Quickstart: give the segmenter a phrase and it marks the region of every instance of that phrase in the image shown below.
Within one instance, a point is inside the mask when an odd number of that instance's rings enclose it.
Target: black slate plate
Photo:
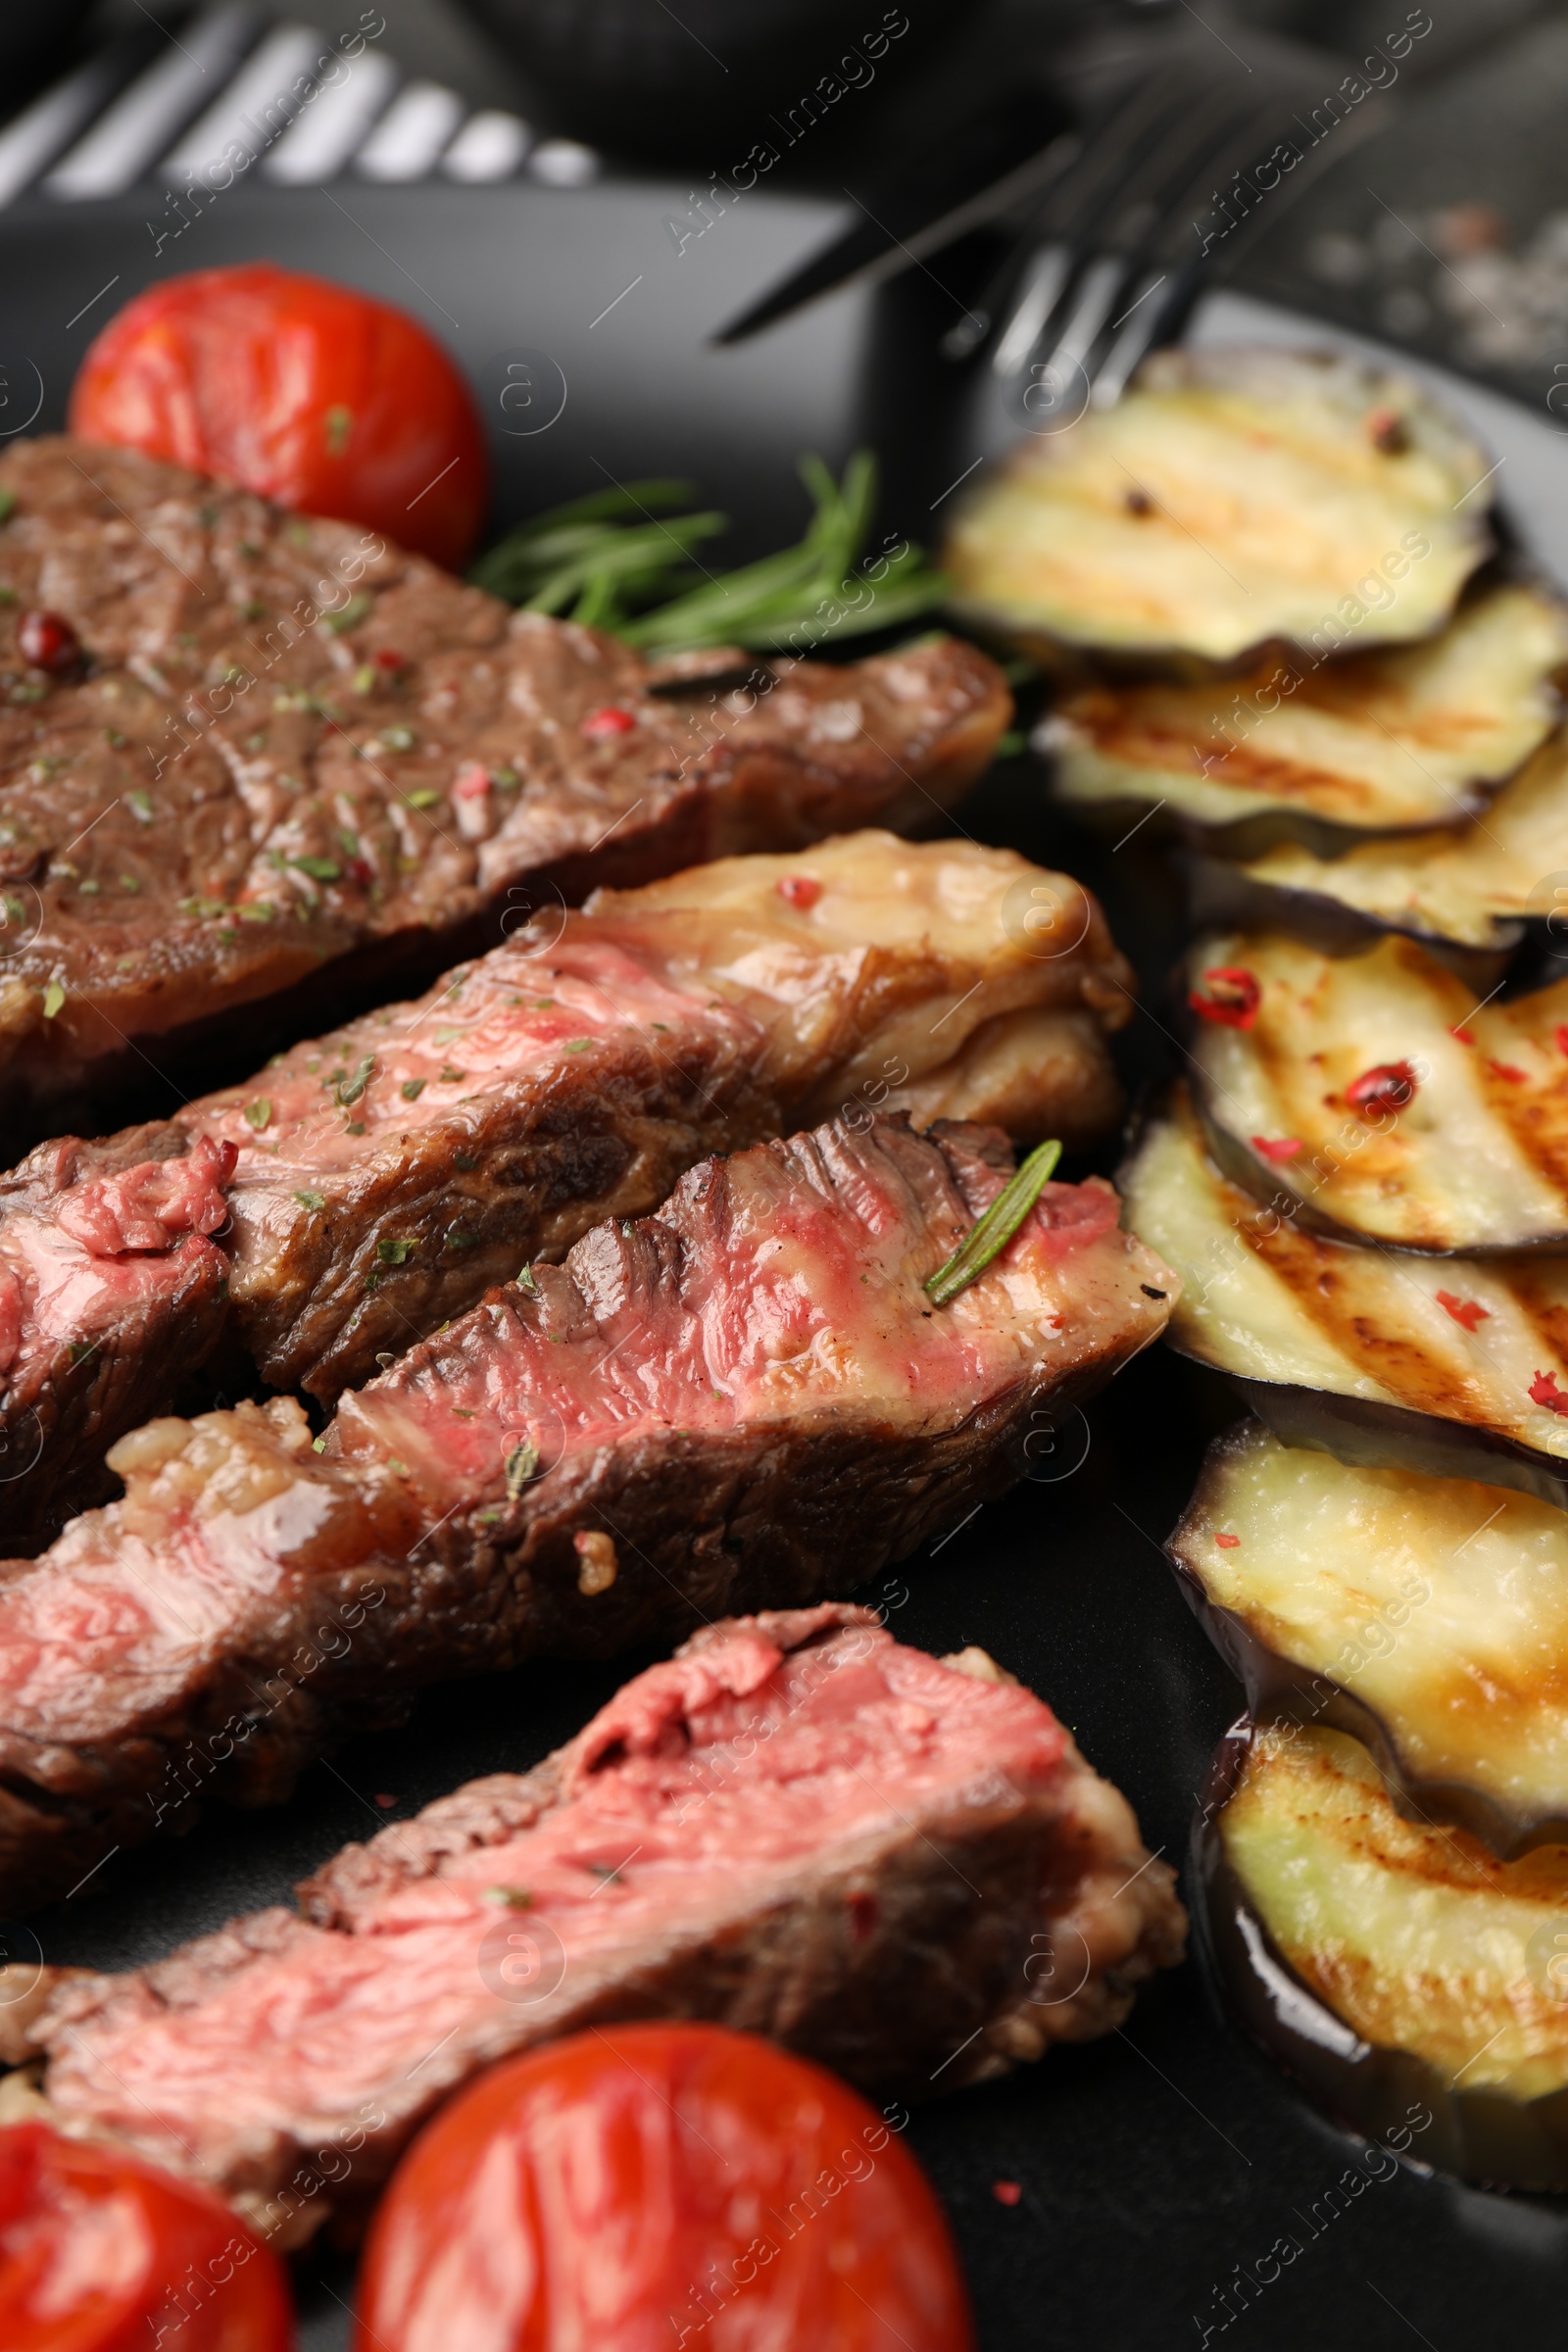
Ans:
[[[702,336],[824,234],[827,208],[756,194],[680,249],[665,220],[691,227],[684,188],[372,190],[290,195],[234,190],[155,256],[163,200],[16,209],[0,224],[0,427],[61,422],[71,374],[95,325],[153,274],[264,255],[366,285],[425,317],[476,374],[497,429],[498,522],[613,476],[687,470],[736,517],[735,553],[758,552],[795,532],[804,510],[790,470],[802,448],[838,460],[864,437],[888,460],[887,526],[934,537],[944,494],[975,454],[933,341],[958,306],[962,256],[877,298],[846,296],[736,352],[707,352]],[[1544,2201],[1492,2196],[1365,2160],[1358,2144],[1316,2114],[1223,2020],[1192,1965],[1144,1998],[1124,2034],[918,2112],[909,2135],[951,2212],[978,2305],[984,2352],[1244,2341],[1288,2352],[1367,2352],[1420,2341],[1441,2352],[1557,2333],[1568,2274],[1568,2212]],[[1188,1496],[1204,1443],[1237,1409],[1224,1384],[1161,1351],[1131,1367],[1064,1445],[1059,1478],[1026,1487],[875,1588],[899,1636],[938,1651],[979,1642],[1053,1701],[1094,1763],[1126,1788],[1152,1845],[1180,1858],[1207,1755],[1241,1699],[1181,1599],[1157,1547]],[[315,1771],[282,1813],[213,1816],[182,1844],[109,1863],[74,1899],[33,1922],[50,1959],[131,1966],[287,1889],[325,1854],[482,1772],[525,1767],[569,1735],[634,1665],[616,1671],[551,1665],[433,1695],[403,1732],[361,1741]],[[1027,760],[999,767],[961,814],[967,830],[1074,869],[1101,891],[1153,1007],[1177,942],[1177,897],[1168,872],[1134,842],[1116,855],[1048,816],[1038,769]],[[497,357],[521,347],[565,376],[565,409],[544,432],[503,438]],[[346,2344],[353,2266],[323,2254],[301,2267],[302,2346],[316,2352]],[[1133,1080],[1163,1068],[1170,1051],[1153,1013],[1142,1013],[1124,1042]],[[997,2179],[1022,2183],[1016,2208],[993,2198]]]

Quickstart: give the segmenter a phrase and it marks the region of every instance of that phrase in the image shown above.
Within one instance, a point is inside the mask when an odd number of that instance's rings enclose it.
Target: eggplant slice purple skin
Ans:
[[[1322,1451],[1349,1466],[1408,1470],[1439,1478],[1465,1479],[1511,1490],[1557,1508],[1568,1511],[1568,1465],[1498,1432],[1446,1419],[1410,1408],[1288,1384],[1257,1381],[1232,1373],[1228,1377],[1250,1411],[1286,1446]],[[1178,1353],[1193,1353],[1171,1341]]]
[[[1412,937],[1468,977],[1462,956],[1505,954],[1528,933],[1543,935],[1545,947],[1559,946],[1568,864],[1568,731],[1559,726],[1502,787],[1481,817],[1414,839],[1376,835],[1327,856],[1287,843],[1247,861],[1230,875],[1205,869],[1199,891],[1203,922],[1289,929],[1336,952],[1347,922]]]
[[[1187,848],[1175,857],[1187,887],[1189,923],[1194,930],[1282,931],[1334,957],[1364,954],[1389,932],[1410,939],[1483,997],[1497,987],[1530,929],[1524,921],[1499,923],[1497,946],[1480,947],[1450,940],[1417,927],[1385,921],[1322,893],[1286,888],[1258,881],[1240,864],[1200,848]]]
[[[1446,632],[1466,583],[1497,544],[1487,514],[1495,467],[1463,426],[1407,378],[1340,355],[1234,345],[1216,351],[1167,350],[1152,356],[1114,410],[1093,411],[1055,436],[1027,436],[956,501],[943,554],[956,609],[971,626],[1049,659],[1086,657],[1206,680],[1231,675],[1278,643],[1307,648],[1307,659],[1423,643]]]
[[[1228,1181],[1204,1164],[1186,1088],[1178,1080],[1139,1111],[1115,1182],[1123,1200],[1123,1221],[1184,1276],[1183,1300],[1163,1340],[1175,1352],[1228,1379],[1247,1407],[1287,1446],[1322,1451],[1351,1466],[1407,1470],[1508,1489],[1568,1511],[1568,1457],[1547,1452],[1481,1415],[1470,1420],[1306,1381],[1261,1377],[1245,1369],[1223,1322],[1207,1325],[1209,1268],[1165,1215],[1140,1215],[1146,1188],[1140,1170],[1168,1141],[1179,1152],[1192,1143],[1191,1159],[1202,1182]],[[1378,1251],[1334,1237],[1323,1245],[1348,1275],[1390,1260],[1411,1270],[1462,1268],[1468,1260]],[[1335,1327],[1288,1329],[1286,1351],[1302,1337],[1321,1344],[1325,1367],[1341,1361],[1354,1378],[1357,1363],[1348,1350],[1359,1325],[1354,1313]],[[1251,1196],[1233,1186],[1231,1202],[1220,1200],[1211,1249],[1241,1237]],[[1406,1360],[1399,1353],[1380,1367],[1366,1357],[1368,1385]],[[1156,1181],[1149,1187],[1157,1210],[1168,1203],[1173,1185]],[[1263,1252],[1266,1245],[1253,1247],[1261,1281],[1279,1281]],[[1274,1217],[1283,1234],[1306,1222],[1291,1213]],[[1550,1366],[1554,1350],[1543,1332],[1540,1350]],[[1294,1318],[1298,1305],[1281,1286],[1285,1306]],[[1494,1258],[1477,1269],[1499,1274],[1503,1266]],[[1544,1270],[1558,1261],[1537,1256],[1530,1261]],[[1568,1394],[1567,1359],[1561,1366],[1564,1394]],[[1302,1235],[1311,1250],[1319,1237]]]
[[[1215,1751],[1194,1825],[1190,1873],[1195,1948],[1240,2027],[1308,2097],[1355,2134],[1389,2145],[1412,2131],[1412,2114],[1432,2117],[1406,2160],[1476,2185],[1568,2191],[1568,2091],[1527,2104],[1486,2092],[1454,2095],[1432,2065],[1415,2053],[1366,2042],[1313,1992],[1279,1951],[1224,1852],[1216,1818],[1235,1790],[1254,1728],[1246,1714],[1231,1727]]]
[[[1368,1234],[1330,1215],[1281,1181],[1281,1170],[1264,1164],[1255,1152],[1218,1121],[1204,1097],[1200,1081],[1194,1100],[1208,1153],[1224,1176],[1264,1207],[1279,1207],[1282,1194],[1290,1196],[1289,1215],[1300,1229],[1320,1239],[1348,1247],[1370,1248],[1436,1260],[1515,1260],[1522,1257],[1568,1255],[1568,1222],[1561,1231],[1510,1243],[1470,1242],[1449,1248],[1416,1245]]]
[[[1298,847],[1321,858],[1340,857],[1370,836],[1365,832],[1337,825],[1295,808],[1255,812],[1224,824],[1207,824],[1182,811],[1132,796],[1096,803],[1079,803],[1054,790],[1053,805],[1073,821],[1099,834],[1116,837],[1138,824],[1141,837],[1175,846],[1178,857],[1196,857],[1240,868],[1281,847]],[[1369,838],[1422,843],[1450,828],[1452,819],[1447,816],[1419,825],[1381,829]],[[1486,795],[1478,794],[1461,803],[1460,814],[1477,818],[1486,812]]]
[[[1293,1221],[1320,1238],[1433,1257],[1488,1258],[1568,1253],[1568,1174],[1551,1164],[1553,1126],[1563,1141],[1568,1078],[1561,1043],[1568,1034],[1568,982],[1558,978],[1496,1005],[1477,1001],[1466,981],[1410,936],[1385,932],[1349,953],[1275,933],[1208,932],[1190,947],[1175,981],[1193,1073],[1193,1095],[1209,1154],[1232,1182],[1265,1204],[1287,1201]],[[1470,1155],[1479,1172],[1474,1188],[1455,1190],[1445,1174],[1445,1140],[1422,1125],[1398,1133],[1409,1096],[1351,1108],[1352,1098],[1333,1092],[1385,1069],[1395,1075],[1412,1059],[1424,1066],[1417,1091],[1439,1103],[1456,1153],[1479,1123],[1493,1150]],[[1245,968],[1264,989],[1259,1014],[1247,1027],[1204,1017],[1194,1003],[1217,971]],[[1366,964],[1366,990],[1385,992],[1367,1019],[1368,1036],[1348,1057],[1340,1007],[1343,968]],[[1268,1160],[1253,1147],[1268,1132],[1302,1138],[1292,1159]],[[1346,1212],[1337,1214],[1311,1196],[1342,1182],[1348,1187]],[[1222,1099],[1246,1128],[1260,1130],[1246,1138],[1221,1115]],[[1332,1091],[1318,1097],[1319,1078],[1299,1076],[1315,1061]],[[1353,1163],[1370,1147],[1358,1178]],[[1510,1214],[1517,1229],[1498,1230]]]
[[[1372,1704],[1330,1675],[1270,1646],[1243,1614],[1212,1598],[1197,1569],[1183,1556],[1177,1544],[1223,1470],[1226,1453],[1247,1440],[1250,1425],[1243,1422],[1210,1444],[1193,1497],[1163,1548],[1183,1596],[1211,1642],[1246,1691],[1250,1718],[1257,1723],[1320,1724],[1355,1739],[1373,1755],[1396,1808],[1418,1822],[1446,1821],[1464,1831],[1501,1859],[1509,1860],[1544,1844],[1568,1844],[1568,1804],[1528,1814],[1502,1804],[1484,1790],[1458,1779],[1430,1777],[1414,1770],[1390,1726]],[[1361,1466],[1408,1470],[1409,1463],[1380,1462]]]
[[[1219,1822],[1245,1772],[1256,1725],[1246,1713],[1226,1732],[1211,1760],[1194,1822],[1190,1858],[1194,1947],[1239,2026],[1310,2099],[1355,2134],[1389,2147],[1419,2171],[1435,2171],[1475,2186],[1562,2194],[1568,2191],[1568,2087],[1526,2101],[1485,2088],[1461,2090],[1415,2051],[1366,2041],[1308,1985],[1280,1951],[1225,1852]]]

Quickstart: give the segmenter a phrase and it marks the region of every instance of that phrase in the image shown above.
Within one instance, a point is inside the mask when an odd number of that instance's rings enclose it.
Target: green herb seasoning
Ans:
[[[515,1446],[506,1461],[506,1487],[509,1500],[515,1501],[523,1489],[536,1475],[540,1459],[539,1447],[530,1440],[525,1440]]]
[[[949,1304],[988,1267],[1022,1225],[1061,1157],[1060,1141],[1047,1141],[1032,1151],[1001,1193],[977,1220],[957,1250],[923,1286],[936,1307]]]
[[[361,625],[372,611],[373,601],[369,594],[360,593],[352,596],[341,609],[323,615],[326,626],[335,634],[343,634]]]
[[[935,610],[947,597],[948,583],[910,541],[891,542],[891,551],[864,562],[876,501],[877,469],[874,456],[863,450],[851,459],[840,483],[817,457],[803,460],[801,469],[815,512],[798,544],[749,565],[690,585],[693,550],[728,525],[726,516],[708,512],[659,515],[692,498],[691,485],[676,481],[638,482],[600,492],[537,516],[491,551],[470,575],[478,585],[515,605],[612,630],[633,644],[659,653],[716,644],[798,653],[810,645],[906,621]]]

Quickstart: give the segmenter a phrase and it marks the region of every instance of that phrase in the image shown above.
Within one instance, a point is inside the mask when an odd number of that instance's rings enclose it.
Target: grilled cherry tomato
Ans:
[[[250,489],[289,509],[362,522],[397,542],[456,568],[471,550],[488,498],[488,457],[474,400],[455,364],[425,329],[404,312],[349,288],[261,263],[196,272],[156,283],[118,312],[90,346],[72,391],[70,428],[88,440],[134,448]]]
[[[295,2337],[288,2291],[279,2262],[217,2196],[115,2149],[66,2138],[39,2122],[0,2129],[0,2342],[7,2352],[290,2352]]]
[[[836,2078],[759,2039],[706,2025],[640,2025],[571,2037],[498,2067],[442,2112],[411,2148],[376,2215],[362,2274],[354,2352],[768,2352],[785,2345],[828,2352],[973,2352],[971,2321],[946,2224],[931,2188],[889,2124]]]

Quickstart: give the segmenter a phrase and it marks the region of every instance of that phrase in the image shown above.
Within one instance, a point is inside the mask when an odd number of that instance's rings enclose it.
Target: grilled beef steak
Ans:
[[[613,638],[506,606],[353,525],[284,515],[257,497],[126,451],[50,438],[14,445],[0,461],[0,885],[7,903],[0,983],[0,1111],[13,1135],[58,1130],[154,1063],[169,1077],[217,1048],[224,1072],[244,1067],[245,1044],[276,1043],[318,1026],[323,969],[333,990],[423,979],[495,936],[496,913],[560,890],[576,901],[596,884],[637,882],[714,855],[789,849],[864,821],[930,822],[986,765],[1011,707],[1001,672],[970,647],[946,639],[848,666],[765,662],[756,691],[655,693],[713,661],[651,666]],[[80,657],[50,669],[27,665],[29,613],[60,614]]]
[[[874,830],[793,857],[724,859],[634,893],[601,895],[588,912],[542,916],[428,993],[292,1050],[247,1083],[106,1144],[42,1146],[0,1190],[0,1547],[34,1548],[112,1487],[102,1457],[119,1436],[174,1404],[177,1383],[219,1338],[228,1275],[227,1339],[273,1388],[304,1387],[327,1402],[533,1258],[556,1257],[602,1216],[646,1213],[699,1156],[807,1123],[846,1102],[996,1120],[1024,1142],[1050,1132],[1078,1145],[1114,1121],[1121,1099],[1103,1035],[1131,1013],[1131,977],[1090,894],[1011,854],[960,842],[915,846]],[[156,1216],[126,1209],[157,1198]]]
[[[61,1984],[29,2032],[49,2057],[44,2109],[70,2130],[111,2134],[221,2191],[286,2244],[306,2238],[330,2208],[362,2212],[415,2127],[451,2091],[493,2061],[571,2030],[638,2017],[703,2018],[772,2035],[869,2088],[917,2098],[990,2077],[1118,2025],[1140,1981],[1180,1959],[1186,1927],[1169,1865],[1149,1859],[1126,1800],[1088,1767],[1050,1709],[973,1650],[944,1663],[895,1642],[868,1612],[833,1604],[714,1624],[624,1688],[577,1738],[528,1775],[482,1779],[332,1861],[301,1889],[303,1916],[280,1907],[242,1919],[142,1972]]]
[[[1116,1227],[1117,1196],[1102,1182],[1049,1186],[1013,1240],[949,1306],[932,1309],[923,1287],[1003,1186],[1011,1155],[998,1130],[957,1127],[918,1137],[901,1119],[850,1117],[692,1169],[657,1217],[595,1227],[559,1266],[536,1265],[343,1403],[317,1445],[294,1401],[148,1424],[114,1449],[126,1498],[75,1521],[42,1558],[0,1571],[0,1902],[12,1908],[71,1886],[102,1853],[178,1824],[205,1790],[258,1802],[284,1796],[304,1764],[354,1725],[394,1720],[420,1685],[547,1653],[607,1656],[738,1608],[807,1604],[864,1579],[1012,1484],[1055,1410],[1091,1393],[1164,1327],[1176,1285],[1156,1257]]]

